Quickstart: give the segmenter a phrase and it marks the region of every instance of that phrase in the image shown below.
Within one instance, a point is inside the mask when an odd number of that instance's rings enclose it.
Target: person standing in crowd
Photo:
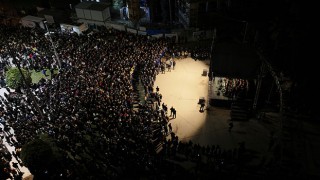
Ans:
[[[162,107],[162,108],[167,115],[167,111],[168,109],[167,104],[166,106],[163,102]]]
[[[43,75],[48,76],[46,73],[47,70],[45,69],[43,69],[42,72]]]
[[[159,92],[159,87],[157,86],[156,88],[156,92]]]
[[[0,78],[0,84],[1,88],[5,87],[6,86],[5,79],[2,75]]]
[[[156,94],[157,105],[160,106],[161,101],[160,96],[160,94]]]
[[[174,110],[173,105],[170,109],[170,116],[173,116],[173,112]]]
[[[172,131],[172,126],[170,122],[168,125],[169,129],[169,133],[173,132]]]
[[[173,59],[173,70],[174,70],[176,63],[175,59],[174,61]]]
[[[173,117],[175,120],[176,116],[176,110],[177,109],[173,108]]]
[[[165,74],[165,63],[162,63],[161,66],[161,70],[162,74]]]
[[[167,65],[168,72],[171,72],[171,64],[170,63],[168,64]]]

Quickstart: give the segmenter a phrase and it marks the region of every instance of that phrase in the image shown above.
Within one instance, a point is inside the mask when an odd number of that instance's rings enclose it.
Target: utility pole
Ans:
[[[243,43],[245,43],[246,34],[247,32],[248,22],[246,21],[241,21],[245,23],[246,23],[245,28],[244,36],[243,39]]]
[[[14,53],[11,53],[13,60],[13,61],[17,67],[20,73],[21,77],[23,81],[26,86],[27,94],[29,94],[29,97],[30,95],[32,101],[42,120],[44,120],[45,119],[42,111],[40,108],[34,95],[30,90],[30,87],[26,80],[24,75],[22,71],[20,66],[20,62],[17,61],[15,56]]]
[[[216,36],[216,28],[214,28],[213,33],[212,42],[211,42],[210,57],[210,71],[208,72],[211,72],[211,78],[210,76],[209,74],[209,79],[212,81],[214,81],[214,73],[212,71],[212,67],[213,55],[214,47],[214,43]]]
[[[43,21],[44,24],[48,33],[49,39],[51,43],[55,56],[56,59],[58,63],[59,69],[61,68],[61,62],[57,53],[55,46],[51,37],[51,34],[47,26],[47,21]]]
[[[261,87],[262,81],[263,76],[264,78],[265,70],[265,66],[263,62],[260,67],[260,71],[258,76],[257,85],[256,91],[253,104],[253,111],[255,111],[257,106],[259,95]]]

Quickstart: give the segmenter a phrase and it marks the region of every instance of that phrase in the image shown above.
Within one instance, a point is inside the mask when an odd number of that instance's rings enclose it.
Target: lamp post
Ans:
[[[210,54],[210,67],[209,74],[210,74],[211,71],[211,76],[209,75],[209,77],[210,81],[214,81],[214,75],[212,66],[213,56],[215,42],[216,34],[216,30],[217,32],[216,28],[214,28],[213,33],[211,45]],[[211,84],[212,86],[212,83]]]
[[[243,43],[245,43],[246,34],[247,32],[248,22],[246,21],[241,21],[245,23],[246,23],[245,28],[244,36],[243,39]]]
[[[50,31],[49,30],[47,26],[47,21],[43,21],[44,24],[48,33],[49,39],[51,43],[55,56],[55,59],[56,57],[58,64],[60,70],[61,67],[61,63],[56,50],[55,46],[51,37]]]

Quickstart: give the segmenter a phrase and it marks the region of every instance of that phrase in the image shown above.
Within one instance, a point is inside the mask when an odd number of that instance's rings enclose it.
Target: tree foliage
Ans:
[[[32,140],[32,141],[24,145],[21,152],[20,157],[25,165],[29,168],[30,172],[33,174],[36,179],[60,179],[61,174],[65,174],[64,171],[64,167],[63,163],[65,162],[64,154],[60,150],[55,144],[51,138],[46,135],[41,135],[40,138]]]
[[[18,68],[10,68],[6,73],[6,82],[8,86],[9,87],[13,89],[18,89],[16,88],[23,87],[25,85],[24,83],[21,75]],[[26,83],[30,84],[32,81],[31,77],[31,73],[24,69],[21,69],[22,72],[25,78],[26,82]]]
[[[21,153],[21,158],[25,165],[29,168],[30,172],[36,176],[38,174],[47,171],[47,168],[50,166],[53,155],[52,149],[50,148],[49,144],[40,139],[36,139],[23,146]]]

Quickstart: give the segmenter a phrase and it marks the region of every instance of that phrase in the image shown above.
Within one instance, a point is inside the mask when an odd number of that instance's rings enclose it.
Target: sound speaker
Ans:
[[[204,97],[200,97],[199,100],[198,104],[205,104],[205,98]]]
[[[206,69],[204,69],[202,75],[203,76],[207,76],[208,72]]]

